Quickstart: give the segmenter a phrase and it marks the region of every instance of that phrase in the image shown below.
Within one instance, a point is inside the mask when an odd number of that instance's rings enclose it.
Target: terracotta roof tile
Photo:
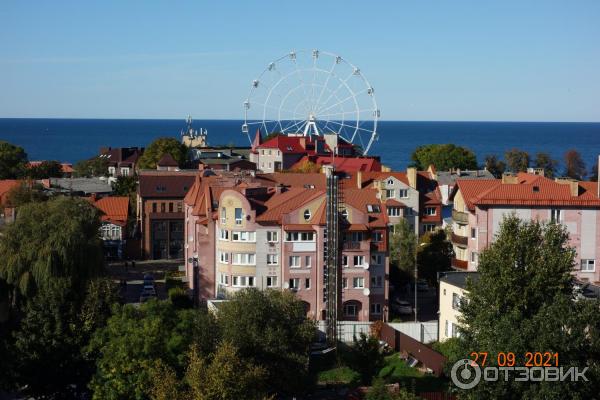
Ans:
[[[111,222],[122,226],[126,224],[129,210],[129,198],[124,196],[112,196],[110,197],[104,197],[95,201],[90,198],[88,198],[96,208],[97,208],[102,212],[101,221]]]

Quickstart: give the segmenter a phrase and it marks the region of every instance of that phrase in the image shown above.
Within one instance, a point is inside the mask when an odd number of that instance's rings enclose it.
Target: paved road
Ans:
[[[438,320],[438,306],[437,289],[430,287],[428,291],[417,291],[418,315],[418,320],[423,321]],[[411,286],[409,291],[402,290],[393,294],[397,297],[410,303],[413,308],[414,306],[414,286]],[[393,316],[391,318],[400,318],[404,321],[414,321],[414,314],[409,315]]]
[[[164,260],[136,262],[134,268],[130,261],[126,268],[124,262],[112,263],[108,265],[109,276],[118,282],[127,282],[121,289],[121,294],[127,303],[138,303],[143,287],[143,279],[144,275],[150,275],[154,277],[155,281],[155,287],[158,299],[167,299],[167,293],[165,283],[165,272],[170,271],[178,271],[178,266],[183,264],[183,260],[168,261]]]

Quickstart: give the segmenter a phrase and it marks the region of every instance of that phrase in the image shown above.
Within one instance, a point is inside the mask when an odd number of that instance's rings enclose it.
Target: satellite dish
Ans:
[[[369,263],[365,263],[363,266],[364,269],[367,270],[369,269]]]
[[[369,296],[370,294],[370,290],[369,288],[365,288],[363,289],[363,293],[365,296]]]

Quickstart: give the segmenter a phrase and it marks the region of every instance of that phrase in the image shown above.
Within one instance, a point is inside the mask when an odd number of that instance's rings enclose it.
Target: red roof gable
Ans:
[[[125,225],[127,221],[129,208],[129,198],[122,196],[115,196],[113,197],[105,197],[95,201],[91,198],[88,198],[92,203],[96,207],[102,212],[101,220],[119,225]]]

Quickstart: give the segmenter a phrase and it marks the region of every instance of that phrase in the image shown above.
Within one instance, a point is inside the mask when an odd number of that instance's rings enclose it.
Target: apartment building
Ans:
[[[191,289],[198,282],[197,292],[201,300],[223,298],[245,287],[256,287],[262,289],[293,290],[303,302],[309,316],[316,319],[325,319],[324,284],[326,226],[325,219],[326,199],[324,174],[236,174],[224,173],[218,176],[197,177],[185,200],[185,250],[186,272]],[[377,188],[363,188],[361,179],[341,184],[340,234],[341,310],[343,319],[365,321],[387,318],[387,301],[389,266],[387,233],[389,222],[386,205],[379,197]],[[196,281],[193,271],[195,262],[200,270]]]
[[[450,196],[453,203],[452,217],[453,222],[451,239],[456,257],[452,261],[453,268],[475,272],[477,268],[479,254],[492,242],[502,220],[505,215],[514,214],[525,220],[554,221],[565,225],[570,235],[570,243],[577,251],[577,268],[574,272],[578,279],[590,282],[600,282],[600,270],[596,267],[600,256],[600,197],[598,182],[582,182],[564,178],[550,179],[545,177],[539,174],[530,173],[506,174],[500,179],[457,180],[456,185]]]

